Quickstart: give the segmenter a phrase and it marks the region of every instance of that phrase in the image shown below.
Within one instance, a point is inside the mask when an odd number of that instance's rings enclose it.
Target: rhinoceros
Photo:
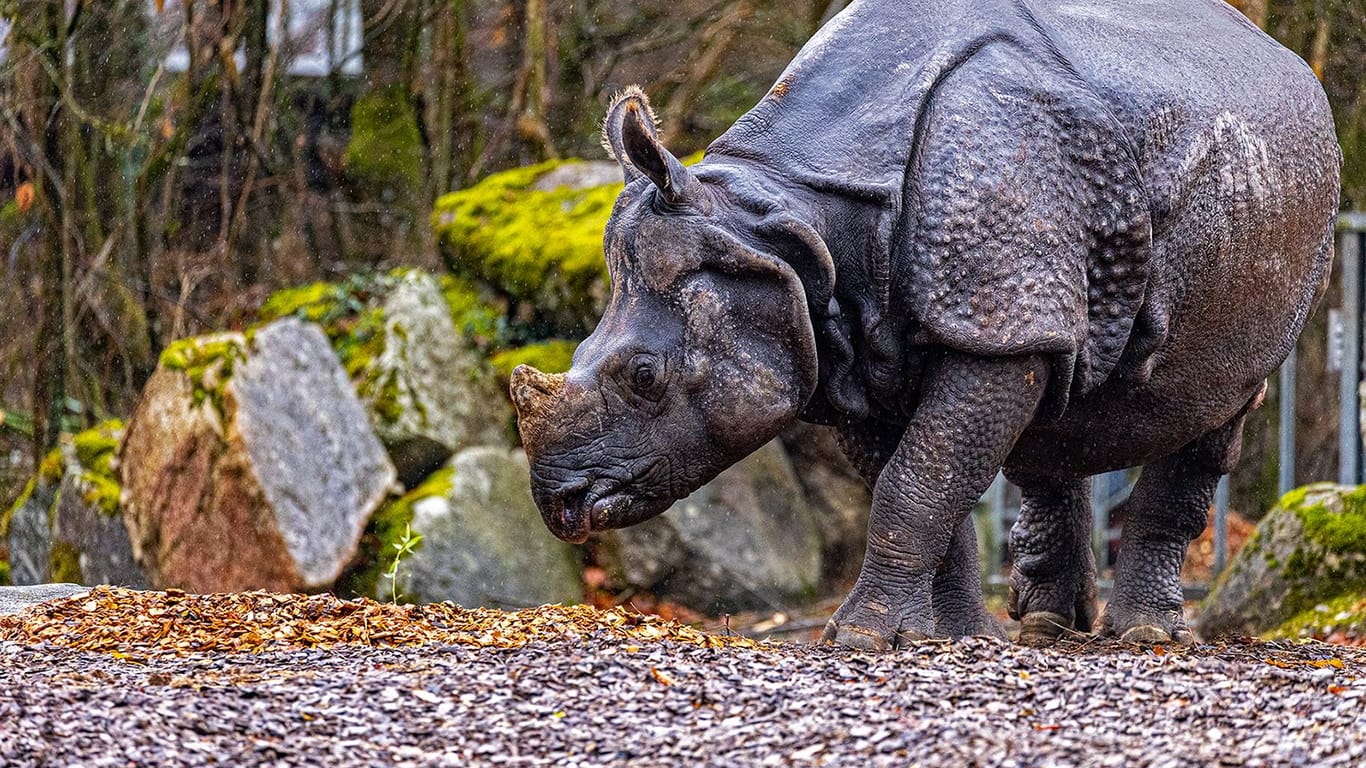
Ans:
[[[1327,283],[1341,159],[1325,94],[1308,66],[1219,0],[909,0],[852,2],[809,41],[759,103],[709,146],[701,163],[686,168],[664,147],[645,94],[628,88],[608,107],[603,136],[626,178],[603,238],[612,291],[601,323],[576,351],[567,375],[517,368],[511,382],[536,499],[549,530],[568,542],[658,514],[799,419],[829,425],[874,491],[866,554],[859,577],[824,632],[827,642],[883,650],[926,636],[993,632],[981,595],[970,510],[999,471],[1023,488],[1021,516],[1013,531],[1012,611],[1026,640],[1047,642],[1064,631],[1091,630],[1095,617],[1088,478],[1118,468],[1145,466],[1126,508],[1113,594],[1100,631],[1135,642],[1190,642],[1178,574],[1186,547],[1202,530],[1217,481],[1236,461],[1245,414],[1260,402],[1267,375],[1285,359]]]

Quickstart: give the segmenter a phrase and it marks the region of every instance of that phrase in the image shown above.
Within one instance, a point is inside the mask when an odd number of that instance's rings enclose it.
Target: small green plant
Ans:
[[[395,550],[394,556],[385,575],[389,582],[391,590],[391,602],[398,603],[397,576],[398,570],[403,559],[412,554],[421,543],[423,538],[421,534],[416,534],[411,531],[411,524],[407,523],[402,537],[391,545]]]

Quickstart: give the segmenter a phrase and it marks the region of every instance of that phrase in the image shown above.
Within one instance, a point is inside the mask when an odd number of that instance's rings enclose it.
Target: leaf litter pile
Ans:
[[[517,612],[386,605],[321,596],[281,596],[262,593],[200,596],[101,589],[0,619],[0,766],[62,765],[251,766],[756,766],[997,766],[1366,765],[1366,650],[1313,642],[1232,642],[1185,649],[1137,648],[1089,639],[1041,650],[986,638],[924,642],[881,656],[804,644],[754,643],[620,610],[554,606]]]
[[[567,606],[551,605],[511,612],[494,609],[466,609],[447,603],[416,606],[381,603],[369,599],[343,600],[331,594],[308,595],[253,592],[198,595],[174,590],[163,592],[98,587],[86,594],[45,603],[13,616],[0,616],[0,640],[54,645],[80,650],[123,654],[155,652],[257,652],[356,644],[380,647],[402,647],[435,644],[459,644],[477,647],[515,648],[537,639],[601,635],[627,642],[665,641],[706,647],[755,646],[755,642],[745,637],[708,634],[692,627],[619,607],[604,610],[582,605]]]

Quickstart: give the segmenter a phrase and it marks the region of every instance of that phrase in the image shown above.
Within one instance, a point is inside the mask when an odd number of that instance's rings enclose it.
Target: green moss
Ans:
[[[50,577],[52,581],[78,584],[83,583],[83,576],[80,565],[80,553],[71,545],[65,542],[53,541],[49,557],[50,569]]]
[[[88,471],[105,475],[112,475],[112,461],[120,443],[124,426],[121,420],[114,419],[104,422],[89,430],[79,433],[73,437],[73,446],[77,459],[83,468]]]
[[[472,187],[442,196],[437,202],[432,219],[452,271],[485,280],[517,300],[546,301],[547,288],[564,301],[581,301],[608,280],[602,247],[603,231],[623,184],[576,189],[537,190],[532,187],[541,176],[564,163],[553,161],[492,175]]]
[[[403,537],[413,520],[415,504],[423,499],[448,495],[453,487],[455,469],[447,465],[431,474],[419,485],[402,496],[387,503],[372,516],[362,536],[357,556],[337,583],[339,592],[348,596],[376,597],[382,575],[386,573],[394,562],[395,546]]]
[[[38,478],[51,483],[59,483],[64,473],[64,462],[60,448],[54,448],[45,455],[39,467]]]
[[[1341,509],[1332,509],[1323,505],[1305,504],[1303,500],[1294,509],[1302,523],[1306,538],[1319,544],[1328,551],[1338,553],[1366,553],[1366,486],[1359,486],[1355,490],[1341,495]]]
[[[10,575],[10,564],[6,561],[0,559],[0,586],[11,586]]]
[[[460,331],[479,348],[485,350],[507,346],[509,331],[505,310],[496,307],[486,301],[472,281],[465,277],[447,274],[440,277],[439,283],[456,329]]]
[[[187,338],[169,344],[161,353],[160,363],[165,369],[183,371],[191,383],[193,404],[197,405],[207,400],[222,415],[226,387],[232,376],[236,364],[246,358],[246,341],[242,335],[229,333]]]
[[[261,320],[268,322],[291,315],[306,321],[322,324],[335,320],[337,316],[357,312],[363,307],[359,304],[352,306],[345,302],[353,296],[346,290],[347,284],[318,282],[311,284],[282,290],[275,293],[265,302],[260,311]]]
[[[347,174],[361,185],[371,190],[398,189],[411,195],[421,188],[423,150],[416,109],[406,89],[395,85],[373,90],[359,98],[351,109],[351,135],[345,156]]]
[[[81,469],[80,478],[85,489],[84,502],[108,516],[118,516],[120,509],[121,489],[115,476],[112,464],[123,434],[123,422],[119,420],[109,420],[74,436],[73,441],[74,452]]]
[[[571,365],[573,353],[579,342],[557,339],[527,345],[497,353],[490,359],[497,375],[505,381],[510,378],[512,370],[519,365],[527,364],[547,373],[558,373],[568,371]]]
[[[1352,636],[1361,637],[1366,636],[1366,590],[1346,593],[1298,612],[1266,635],[1272,638],[1285,638],[1308,637],[1322,638],[1334,631],[1343,631]]]
[[[13,504],[0,515],[0,538],[8,537],[10,521],[18,510],[26,504],[35,492],[39,477],[31,478]]]

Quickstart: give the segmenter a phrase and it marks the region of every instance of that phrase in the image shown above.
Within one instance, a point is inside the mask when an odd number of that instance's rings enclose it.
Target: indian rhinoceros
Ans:
[[[983,607],[970,510],[1001,468],[1024,492],[1015,529],[1011,609],[1029,640],[1092,627],[1095,571],[1089,548],[1089,476],[1144,464],[1127,507],[1114,588],[1100,630],[1134,642],[1189,642],[1178,574],[1186,546],[1203,528],[1216,481],[1236,461],[1244,415],[1259,402],[1267,375],[1285,358],[1327,282],[1341,158],[1326,97],[1309,67],[1219,0],[1060,1],[1056,0],[866,0],[853,3],[815,34],[761,101],[687,169],[663,147],[644,93],[629,88],[609,106],[603,133],[627,180],[605,231],[605,249],[612,287],[607,311],[564,375],[518,367],[511,380],[537,501],[549,530],[568,542],[653,517],[798,419],[832,425],[874,491],[865,561],[855,587],[827,625],[827,641],[880,650],[920,637],[993,631]]]

